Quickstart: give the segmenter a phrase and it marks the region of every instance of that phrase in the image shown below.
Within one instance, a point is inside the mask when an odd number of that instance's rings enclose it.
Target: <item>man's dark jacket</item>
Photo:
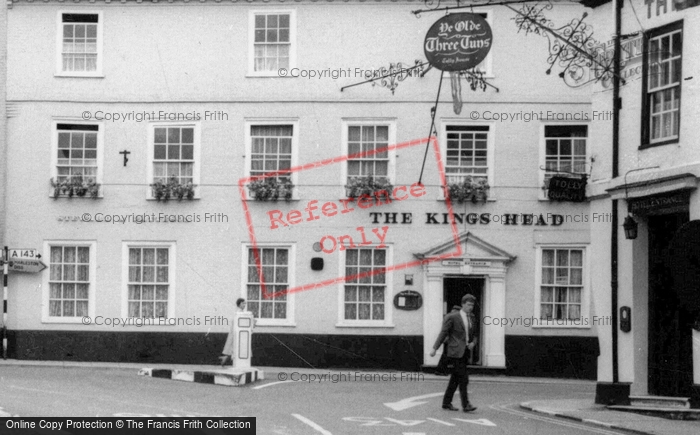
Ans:
[[[441,331],[433,347],[434,349],[438,349],[446,340],[447,343],[447,352],[446,356],[452,358],[463,358],[465,351],[467,342],[465,339],[466,329],[461,316],[460,311],[454,311],[446,315],[444,319]],[[473,313],[466,314],[471,324],[469,330],[469,343],[474,342],[478,336],[478,322]]]

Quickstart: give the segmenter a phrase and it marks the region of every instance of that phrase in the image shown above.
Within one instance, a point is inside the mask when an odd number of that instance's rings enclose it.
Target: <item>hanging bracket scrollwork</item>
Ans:
[[[549,67],[546,71],[549,75],[556,63],[562,70],[559,75],[569,87],[579,87],[592,82],[611,80],[613,73],[612,60],[604,55],[603,44],[594,39],[592,27],[585,23],[586,13],[579,19],[574,19],[564,26],[556,28],[553,22],[545,16],[545,12],[552,9],[552,3],[545,4],[523,5],[519,11],[510,6],[505,6],[518,14],[514,19],[519,31],[527,34],[533,34],[546,37],[549,45],[549,54],[547,60]]]
[[[378,69],[365,71],[364,75],[367,80],[340,88],[341,92],[348,88],[363,84],[370,83],[374,86],[380,86],[385,87],[391,91],[393,96],[395,90],[402,81],[409,77],[423,77],[427,71],[429,66],[428,63],[420,60],[415,60],[414,66],[409,67],[400,62],[396,63],[390,63],[388,68],[382,67]]]

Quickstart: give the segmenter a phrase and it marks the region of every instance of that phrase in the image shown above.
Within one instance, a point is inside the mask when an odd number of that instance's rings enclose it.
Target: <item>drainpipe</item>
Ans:
[[[619,139],[621,102],[620,95],[621,53],[621,11],[624,0],[614,0],[615,20],[614,52],[613,65],[613,90],[612,149],[612,179],[619,177]],[[612,380],[615,385],[619,382],[618,357],[618,242],[618,225],[618,200],[612,200],[612,226],[611,249],[611,286],[612,332]]]

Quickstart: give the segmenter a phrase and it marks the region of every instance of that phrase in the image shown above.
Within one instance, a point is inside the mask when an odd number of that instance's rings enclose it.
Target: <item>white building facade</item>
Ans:
[[[593,153],[600,156],[600,164],[593,172],[589,188],[591,212],[616,211],[618,223],[614,242],[612,227],[592,232],[594,304],[599,310],[612,310],[611,286],[616,280],[618,289],[617,310],[621,323],[615,339],[612,334],[600,334],[601,357],[598,362],[598,401],[626,404],[629,396],[665,396],[690,398],[692,407],[700,407],[700,326],[698,319],[700,296],[697,291],[698,273],[695,250],[699,244],[695,233],[700,211],[697,189],[698,165],[698,136],[693,127],[697,112],[697,87],[692,72],[698,69],[695,43],[696,24],[700,11],[693,2],[633,1],[624,5],[621,14],[622,51],[620,99],[620,138],[617,152],[612,141],[612,124],[596,124],[593,128]],[[614,3],[603,2],[594,7],[591,18],[602,27],[614,32]],[[612,81],[597,85],[592,101],[594,110],[612,109]],[[636,222],[636,238],[628,239],[622,224]]]
[[[477,296],[482,338],[471,363],[485,370],[517,375],[595,378],[600,367],[598,339],[611,331],[609,310],[594,303],[594,284],[599,278],[591,244],[609,224],[609,209],[594,215],[589,202],[550,201],[544,186],[555,174],[590,174],[594,149],[590,91],[570,88],[554,75],[547,76],[545,40],[519,35],[511,11],[499,6],[474,8],[492,27],[494,46],[480,68],[494,88],[473,92],[463,83],[463,112],[455,114],[446,73],[435,118],[438,148],[426,142],[441,72],[408,75],[393,92],[378,86],[343,87],[366,80],[365,73],[398,62],[411,66],[423,56],[423,36],[441,14],[412,15],[421,2],[101,2],[17,2],[8,10],[8,142],[5,245],[39,250],[48,269],[38,274],[11,274],[9,306],[10,355],[20,359],[213,363],[222,349],[236,298],[243,297],[258,320],[253,340],[253,365],[418,369],[438,364],[429,354],[444,316],[467,292]],[[243,200],[238,180],[289,167],[292,187],[276,201]],[[440,174],[444,171],[449,183],[469,177],[489,183],[486,201],[455,202],[452,224]],[[395,197],[384,202],[349,201],[347,187],[359,176],[387,177]],[[566,22],[586,10],[582,5],[561,4],[552,10],[552,20]],[[371,152],[396,143],[388,152]]]

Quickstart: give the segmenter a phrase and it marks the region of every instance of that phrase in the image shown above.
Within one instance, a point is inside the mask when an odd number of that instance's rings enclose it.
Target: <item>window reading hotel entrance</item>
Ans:
[[[476,297],[476,302],[473,312],[478,322],[482,322],[483,291],[485,279],[482,277],[446,277],[443,281],[443,298],[444,304],[443,315],[452,311],[453,307],[457,306],[461,310],[461,299],[466,294],[471,294]],[[477,337],[477,345],[472,352],[470,360],[470,365],[482,365],[482,336]],[[484,328],[479,328],[480,332]]]

